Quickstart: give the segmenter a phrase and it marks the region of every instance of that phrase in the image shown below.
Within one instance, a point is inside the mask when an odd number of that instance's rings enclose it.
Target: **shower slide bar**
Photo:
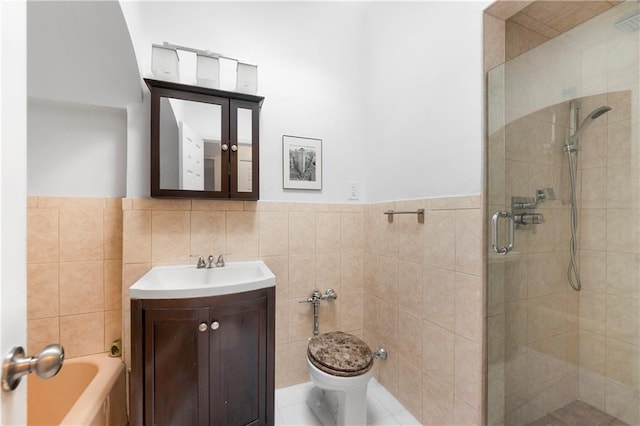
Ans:
[[[389,210],[383,213],[388,216],[387,217],[389,223],[393,223],[393,215],[402,214],[416,214],[417,216],[417,222],[423,224],[424,222],[424,214],[425,210],[423,209],[419,209],[416,211],[407,211],[397,212],[393,210]]]

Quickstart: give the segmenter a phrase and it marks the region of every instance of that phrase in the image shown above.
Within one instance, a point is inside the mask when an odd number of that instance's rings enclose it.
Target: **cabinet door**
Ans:
[[[208,425],[208,414],[209,388],[208,384],[209,368],[209,308],[193,308],[191,309],[149,309],[144,312],[144,391],[145,397],[144,402],[145,424],[158,426],[171,425]]]
[[[230,135],[231,139],[230,188],[230,197],[240,199],[259,200],[259,105],[253,102],[237,100],[230,100]]]
[[[212,324],[218,324],[217,329],[211,332],[211,391],[212,395],[211,424],[222,425],[262,425],[267,423],[266,397],[267,391],[267,297],[261,297],[255,299],[212,308],[211,314]]]

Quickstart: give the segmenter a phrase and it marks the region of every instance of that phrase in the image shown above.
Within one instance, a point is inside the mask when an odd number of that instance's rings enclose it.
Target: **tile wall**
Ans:
[[[477,424],[481,423],[483,286],[482,273],[482,218],[479,196],[422,200],[367,205],[365,224],[366,229],[364,315],[364,337],[372,348],[385,347],[391,355],[387,361],[376,363],[375,377],[424,425],[449,424]],[[426,210],[424,224],[418,223],[415,215],[397,215],[390,224],[383,213],[390,209],[397,211],[414,211],[421,208]]]
[[[123,201],[124,226],[123,295],[125,325],[129,323],[127,289],[153,265],[188,263],[190,254],[231,253],[229,260],[263,259],[276,275],[276,387],[282,387],[309,381],[305,359],[307,340],[312,334],[313,321],[311,305],[297,303],[317,287],[322,291],[330,287],[337,291],[338,299],[320,305],[320,331],[343,330],[364,338],[373,347],[385,346],[390,352],[389,360],[376,362],[375,375],[423,424],[453,423],[468,424],[477,422],[481,399],[482,343],[481,217],[479,196],[374,205],[174,200],[129,199]],[[417,224],[415,215],[397,216],[393,224],[387,224],[385,209],[414,209],[418,207],[427,209],[425,224]]]
[[[37,353],[48,343],[61,342],[69,358],[108,351],[112,341],[121,337],[122,239],[122,211],[120,199],[80,198],[28,197],[27,240],[27,294],[28,336],[27,353]]]

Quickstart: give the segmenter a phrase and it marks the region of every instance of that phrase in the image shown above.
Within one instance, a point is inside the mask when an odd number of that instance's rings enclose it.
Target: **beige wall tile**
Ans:
[[[190,236],[191,242],[190,254],[206,256],[211,255],[215,256],[227,252],[226,241],[226,213],[218,211],[192,211],[190,215]]]
[[[244,211],[244,202],[240,201],[220,200],[191,200],[191,211]]]
[[[405,363],[400,363],[398,370],[399,375],[398,380],[398,400],[419,422],[422,417],[423,392],[422,392],[423,380],[419,368],[413,367]]]
[[[263,260],[267,266],[274,274],[276,278],[276,300],[289,298],[289,267],[288,256],[273,256],[271,257],[264,257]]]
[[[435,381],[452,393],[454,389],[454,376],[455,336],[453,332],[428,321],[424,321],[422,341],[423,355],[422,371],[430,380]]]
[[[156,211],[161,210],[170,210],[174,211],[185,210],[191,210],[192,202],[188,199],[170,199],[148,198],[133,198],[132,201],[134,210],[152,210]]]
[[[254,259],[258,257],[259,249],[259,220],[257,212],[237,212],[227,212],[226,220],[227,234],[227,251],[232,255],[231,260],[236,261],[247,259]]]
[[[605,382],[605,404],[607,411],[620,420],[628,424],[640,424],[640,400],[634,390],[628,386],[621,384],[617,380],[612,380],[607,378]]]
[[[455,363],[454,367],[455,373],[455,395],[475,409],[480,407],[481,398],[482,352],[481,345],[475,342],[470,341],[463,337],[455,335]]]
[[[398,316],[398,328],[399,332],[397,344],[398,351],[403,359],[403,364],[410,364],[415,368],[421,368],[423,359],[423,345],[419,343],[423,340],[423,320],[418,316],[400,309]]]
[[[378,271],[379,275],[377,283],[379,286],[376,291],[376,295],[383,298],[391,304],[397,307],[398,302],[399,270],[399,262],[397,258],[378,256],[378,262],[379,266]]]
[[[342,257],[340,253],[327,253],[325,254],[318,254],[315,256],[316,262],[316,287],[322,292],[329,288],[333,288],[340,296],[344,289],[342,285],[341,276],[341,271]]]
[[[437,382],[425,375],[423,378],[423,407],[422,422],[424,426],[449,425],[453,424],[454,418],[454,410],[453,403],[454,397],[453,392],[447,389]]]
[[[606,188],[607,204],[607,208],[638,208],[640,196],[638,192],[640,189],[640,184],[638,181],[638,173],[637,166],[628,164],[621,164],[614,167],[607,167]]]
[[[316,278],[316,255],[300,255],[298,256],[289,256],[289,297],[299,299],[311,297],[310,296],[313,290],[317,287]]]
[[[316,252],[316,212],[289,212],[289,254],[312,254]]]
[[[104,261],[99,261],[64,262],[60,264],[60,315],[68,315],[95,312],[104,310]]]
[[[288,346],[288,378],[290,385],[307,382],[309,379],[309,375],[306,358],[307,348],[307,339],[301,341],[289,343]]]
[[[340,306],[341,310],[340,314],[342,331],[350,332],[364,329],[364,307],[363,292],[343,292],[340,296],[341,300]]]
[[[483,37],[484,41],[483,60],[484,61],[483,68],[485,72],[505,61],[505,21],[485,13],[483,17],[483,28],[484,32]]]
[[[81,210],[69,209],[60,209],[60,261],[96,260],[104,258],[103,217],[103,209],[85,209]]]
[[[604,374],[605,372],[605,339],[603,335],[593,333],[582,329],[580,332],[579,344],[580,348],[580,368],[585,369],[593,373]]]
[[[639,375],[640,371],[638,360],[640,356],[640,351],[638,346],[633,344],[628,343],[609,338],[606,338],[606,374],[607,378],[612,379],[620,383],[631,387],[637,389],[640,383]]]
[[[456,236],[456,223],[454,211],[434,211],[425,213],[425,228],[424,233],[425,237],[424,248],[424,264],[450,270],[455,270]]]
[[[321,305],[319,312],[319,332],[324,333],[332,331],[337,331],[341,329],[340,325],[342,320],[340,318],[342,297],[335,300],[329,300]],[[310,321],[311,327],[314,321]]]
[[[379,334],[380,342],[383,347],[395,349],[397,347],[399,331],[398,320],[398,312],[397,303],[390,303],[383,299],[378,299],[377,308],[377,327]]]
[[[624,296],[630,298],[640,298],[640,289],[637,283],[639,282],[640,272],[638,265],[640,265],[640,255],[632,253],[619,253],[608,251],[606,257],[606,287],[607,293],[620,296]],[[627,232],[631,232],[629,229]]]
[[[123,212],[123,257],[124,263],[138,263],[151,262],[151,233],[152,229],[151,222],[151,211],[127,210]]]
[[[398,371],[400,360],[396,357],[390,357],[382,363],[377,364],[380,384],[395,397],[398,398],[399,376]]]
[[[605,250],[607,241],[606,236],[606,210],[602,209],[583,209],[581,215],[581,225],[582,233],[580,241],[582,249],[591,250]]]
[[[584,289],[580,293],[580,329],[589,331],[600,334],[604,334],[606,323],[606,294],[594,292]]]
[[[401,260],[399,263],[399,279],[398,283],[399,299],[399,305],[400,309],[410,312],[422,318],[423,306],[423,268],[421,263],[406,262]]]
[[[463,426],[468,425],[478,425],[482,423],[478,415],[478,411],[465,402],[461,399],[455,396],[454,401],[454,424]]]
[[[122,294],[123,288],[122,284],[123,272],[122,264],[121,260],[104,260],[104,310],[120,310],[122,306]]]
[[[455,273],[455,332],[475,342],[480,343],[482,339],[483,319],[482,305],[483,307],[483,287],[482,280],[478,277],[459,273]]]
[[[104,240],[104,255],[105,259],[117,259],[121,260],[123,257],[123,214],[122,210],[111,209],[107,210],[104,210],[104,226],[103,230]]]
[[[29,262],[57,262],[59,259],[59,228],[58,224],[59,218],[58,210],[50,208],[49,209],[40,208],[36,209],[27,209],[27,258]]]
[[[41,263],[37,264],[27,264],[27,317],[29,320],[49,317],[57,317],[59,314],[59,268],[58,263]]]
[[[462,211],[456,211],[456,222],[455,258],[457,271],[479,276],[481,275],[482,267],[482,250],[483,246],[482,231],[482,215],[480,210],[464,210]]]
[[[288,303],[288,314],[289,318],[288,323],[288,338],[290,342],[304,340],[313,336],[313,330],[314,326],[313,319],[313,305],[309,303],[301,303],[296,299],[292,299],[284,303]]]
[[[364,213],[341,213],[341,246],[342,250],[360,250],[364,249]]]
[[[260,212],[260,234],[259,238],[260,248],[260,256],[288,255],[289,251],[289,223],[288,218],[289,214],[286,212],[269,212]]]
[[[453,331],[455,326],[455,273],[442,269],[429,267],[425,267],[423,271],[423,317],[428,320],[448,329]]]
[[[27,199],[27,208],[29,209],[33,209],[38,207],[38,197],[32,196],[28,196]]]
[[[27,345],[25,349],[27,354],[37,354],[48,344],[61,342],[59,324],[59,317],[55,317],[38,319],[30,319],[27,323]],[[63,345],[66,351],[66,346]]]
[[[275,319],[276,333],[276,345],[278,345],[289,342],[289,301],[281,300],[276,302],[276,315]]]
[[[341,284],[341,290],[351,292],[359,291],[363,290],[364,284],[364,255],[362,251],[349,251],[341,253],[341,276],[340,280]]]
[[[288,344],[282,344],[276,345],[275,354],[275,385],[276,389],[289,386],[290,384],[288,380]]]
[[[157,264],[185,264],[191,262],[190,256],[190,212],[186,211],[156,210],[152,212],[152,227],[151,238],[152,244],[151,257],[152,263]]]
[[[341,236],[341,214],[336,212],[318,212],[316,215],[316,249],[318,253],[335,252],[340,252]]]
[[[430,199],[429,201],[431,210],[449,210],[472,209],[477,209],[481,207],[481,202],[480,195],[468,195],[466,196],[447,197]]]
[[[581,271],[581,280],[584,290],[603,293],[606,291],[606,274],[607,270],[606,263],[606,253],[603,251],[597,251],[579,250],[579,263]]]
[[[640,253],[640,224],[638,223],[640,218],[640,210],[636,209],[607,209],[606,222],[606,247],[609,252]]]
[[[123,338],[122,333],[122,310],[105,310],[104,315],[104,323],[105,327],[104,334],[104,351],[110,351],[111,346],[113,341]]]
[[[640,306],[640,300],[610,295],[607,295],[606,312],[606,336],[637,345],[640,340]]]
[[[64,316],[60,316],[60,342],[65,347],[65,351],[70,358],[103,352],[104,348],[104,313],[102,311],[92,313]]]

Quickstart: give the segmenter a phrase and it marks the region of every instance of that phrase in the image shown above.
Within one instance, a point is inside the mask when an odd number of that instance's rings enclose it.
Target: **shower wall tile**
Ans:
[[[45,345],[54,342],[61,342],[70,358],[90,354],[104,352],[107,344],[122,335],[122,305],[123,213],[120,199],[43,197],[29,197],[27,230],[28,238],[28,250],[33,253],[27,257],[28,330],[30,353],[39,350]],[[134,227],[136,232],[142,228]]]

